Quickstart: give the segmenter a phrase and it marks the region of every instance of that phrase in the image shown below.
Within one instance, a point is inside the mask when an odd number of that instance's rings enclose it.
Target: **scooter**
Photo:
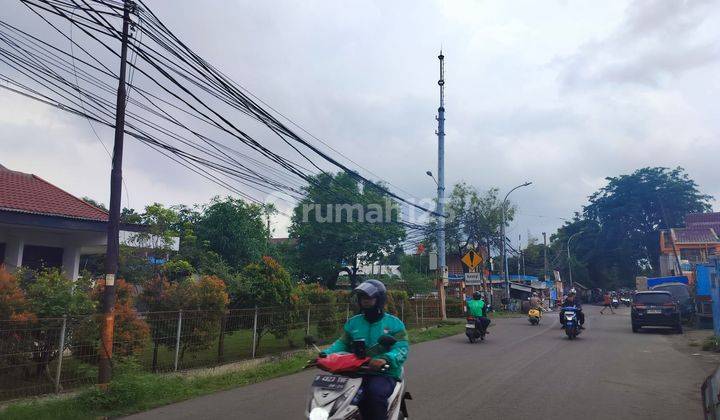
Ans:
[[[621,299],[620,297],[620,301],[627,307],[631,306],[632,301],[631,299],[626,297],[622,297]]]
[[[575,306],[561,308],[564,312],[564,329],[566,334],[570,340],[574,339],[580,334],[581,330],[578,323],[577,314],[577,310]]]
[[[615,297],[613,297],[611,303],[612,307],[615,309],[617,309],[619,306],[619,302],[617,298]]]
[[[538,309],[534,308],[531,308],[528,313],[528,319],[531,325],[539,325],[540,320],[542,316],[542,311]]]
[[[328,373],[316,374],[312,384],[311,393],[305,414],[306,418],[310,420],[335,420],[356,419],[360,418],[359,405],[362,395],[361,387],[364,374],[375,373],[368,365],[371,358],[366,356],[363,342],[353,342],[353,353],[338,353],[319,358],[313,362],[309,363],[306,367],[316,367]],[[388,407],[387,418],[391,420],[408,419],[406,400],[412,399],[411,395],[405,391],[405,382],[404,377],[396,383],[395,388],[388,400]],[[389,349],[397,341],[394,337],[387,335],[382,335],[378,344]],[[387,365],[380,371],[389,369]]]
[[[471,343],[475,343],[478,339],[483,340],[486,334],[487,333],[477,328],[477,323],[475,317],[470,316],[467,317],[466,328],[465,333]]]

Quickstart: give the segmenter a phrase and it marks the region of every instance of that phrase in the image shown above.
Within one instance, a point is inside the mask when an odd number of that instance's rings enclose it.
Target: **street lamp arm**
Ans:
[[[568,268],[568,271],[570,283],[570,287],[572,287],[573,283],[572,274],[571,255],[570,250],[570,243],[573,238],[585,232],[586,231],[582,230],[580,231],[575,233],[568,238],[567,245]]]
[[[532,184],[532,182],[526,182],[524,183],[519,185],[515,187],[508,191],[508,192],[504,198],[502,204],[502,205],[505,210],[507,200],[510,194],[514,191],[522,187],[528,186]]]
[[[523,187],[528,186],[532,184],[532,182],[526,182],[513,188],[507,193],[501,204],[502,225],[501,223],[502,257],[502,267],[501,271],[503,275],[505,283],[506,291],[506,297],[509,304],[510,298],[510,294],[508,266],[507,256],[506,249],[506,241],[507,239],[505,233],[506,218],[507,204],[507,200],[510,194],[517,189]]]

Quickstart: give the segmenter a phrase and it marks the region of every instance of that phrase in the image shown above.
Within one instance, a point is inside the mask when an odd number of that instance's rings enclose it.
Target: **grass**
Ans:
[[[489,318],[518,318],[525,317],[528,315],[525,313],[512,312],[502,311],[494,311],[489,314]]]
[[[300,351],[287,357],[270,361],[249,369],[213,375],[157,374],[145,373],[139,364],[131,364],[119,367],[117,376],[106,393],[95,386],[72,395],[49,397],[28,401],[13,403],[0,412],[0,419],[15,420],[86,420],[126,415],[216,392],[251,384],[301,371],[313,353],[304,351]],[[435,325],[424,328],[408,330],[409,340],[414,344],[459,334],[464,330],[464,322],[456,320],[440,321]]]
[[[227,389],[250,384],[301,371],[310,356],[308,352],[298,352],[287,358],[265,363],[251,369],[211,376],[163,375],[156,375],[145,373],[122,373],[111,383],[108,393],[96,387],[83,391],[76,395],[64,398],[58,397],[14,404],[7,407],[4,411],[0,411],[0,418],[9,420],[92,419],[125,415]]]
[[[451,320],[447,321],[442,321],[436,326],[423,329],[414,329],[408,330],[409,341],[414,344],[426,341],[434,340],[462,333],[464,330],[464,322]]]

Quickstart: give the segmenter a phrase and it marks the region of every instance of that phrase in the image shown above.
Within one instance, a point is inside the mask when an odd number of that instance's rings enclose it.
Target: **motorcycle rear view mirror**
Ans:
[[[394,337],[389,335],[383,335],[378,339],[378,343],[383,346],[389,348],[396,344],[398,340]]]

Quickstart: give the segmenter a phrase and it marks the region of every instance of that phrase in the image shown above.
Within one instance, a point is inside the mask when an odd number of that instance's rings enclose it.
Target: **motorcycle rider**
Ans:
[[[569,292],[567,296],[562,305],[562,307],[576,307],[576,313],[580,329],[585,329],[584,327],[585,317],[581,307],[580,302],[576,298],[576,291],[573,287]],[[561,328],[565,328],[565,319],[564,315],[565,311],[561,310],[560,314],[560,318]]]
[[[479,291],[473,292],[473,299],[467,302],[468,311],[469,315],[473,316],[475,319],[476,326],[483,334],[487,334],[487,329],[491,322],[487,315],[487,307],[486,303],[483,298],[483,294]]]
[[[535,309],[542,310],[541,301],[541,300],[537,292],[533,292],[533,293],[529,300],[530,304],[530,309]]]
[[[385,419],[388,411],[388,399],[394,390],[396,384],[402,377],[402,367],[408,356],[409,346],[406,329],[402,321],[395,316],[385,313],[384,309],[387,298],[386,286],[378,280],[367,280],[354,289],[361,312],[348,320],[343,328],[343,335],[326,350],[321,353],[320,357],[335,353],[353,352],[353,342],[364,341],[367,356],[371,358],[369,366],[374,372],[364,376],[362,382],[363,396],[358,406],[363,419]],[[377,342],[382,335],[392,335],[397,341],[390,349],[384,348]],[[390,367],[386,370],[382,370],[386,365]]]

